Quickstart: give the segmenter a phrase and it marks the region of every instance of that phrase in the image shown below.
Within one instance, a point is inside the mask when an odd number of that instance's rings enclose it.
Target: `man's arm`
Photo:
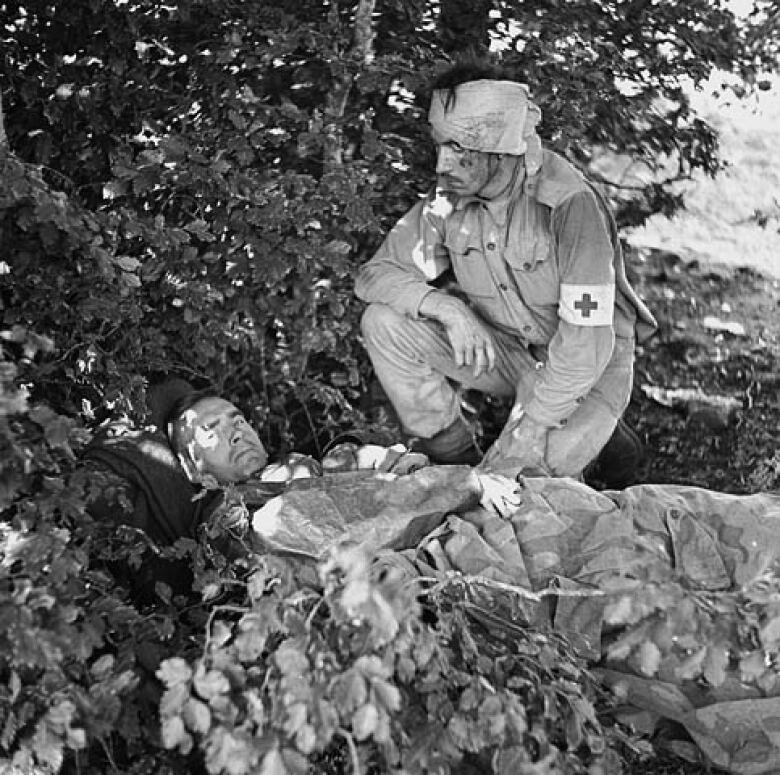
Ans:
[[[551,427],[568,418],[602,375],[611,357],[614,345],[613,323],[615,290],[614,251],[605,215],[592,192],[584,191],[571,197],[553,212],[551,226],[557,249],[560,279],[559,326],[548,346],[548,359],[536,387],[534,397],[525,408],[525,414],[540,425]]]
[[[441,204],[442,197],[430,195],[418,203],[394,226],[373,258],[360,268],[355,284],[355,292],[360,299],[368,303],[386,303],[403,314],[418,318],[422,301],[433,289],[429,283],[434,280],[449,267],[449,256],[443,244],[443,221],[448,213],[449,203]]]
[[[519,468],[549,473],[546,461],[547,436],[550,429],[566,421],[600,377],[610,360],[614,345],[613,325],[615,282],[613,262],[614,252],[606,217],[592,192],[586,191],[575,194],[553,212],[551,224],[557,250],[560,280],[559,325],[548,347],[548,358],[529,404],[514,411],[497,441],[482,461],[481,466],[490,468],[501,458],[514,457]]]

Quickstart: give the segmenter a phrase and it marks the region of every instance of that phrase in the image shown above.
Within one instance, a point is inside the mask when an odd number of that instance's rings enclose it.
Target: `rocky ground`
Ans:
[[[638,351],[634,396],[626,417],[646,443],[648,456],[637,478],[644,482],[672,482],[698,485],[730,492],[752,492],[780,487],[780,281],[748,269],[685,264],[677,255],[653,250],[641,253],[631,264],[637,269],[639,289],[659,319],[660,331]]]

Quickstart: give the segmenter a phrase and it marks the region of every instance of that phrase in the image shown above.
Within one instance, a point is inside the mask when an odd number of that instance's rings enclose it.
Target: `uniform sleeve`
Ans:
[[[614,251],[606,215],[591,191],[582,191],[573,195],[552,212],[551,227],[555,242],[560,277],[559,326],[548,346],[548,360],[525,412],[535,421],[548,426],[558,425],[572,414],[603,373],[611,357],[614,345],[613,321],[615,292]]]
[[[374,257],[359,270],[355,285],[356,296],[368,303],[381,302],[389,305],[401,313],[416,317],[422,300],[432,289],[429,283],[443,273],[450,265],[449,256],[443,242],[444,220],[451,210],[451,205],[443,196],[430,195],[418,203],[395,225]]]

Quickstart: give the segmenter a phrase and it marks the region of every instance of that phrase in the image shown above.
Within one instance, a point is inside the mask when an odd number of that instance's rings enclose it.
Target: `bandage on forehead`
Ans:
[[[528,147],[528,138],[535,135],[535,128],[541,117],[541,111],[530,99],[526,85],[512,81],[478,80],[464,83],[456,86],[454,103],[446,106],[449,90],[437,90],[433,92],[429,116],[429,121],[437,135],[456,142],[467,149],[485,152],[523,155]]]

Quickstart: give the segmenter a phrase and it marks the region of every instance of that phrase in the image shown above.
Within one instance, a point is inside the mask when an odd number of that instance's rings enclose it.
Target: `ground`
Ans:
[[[639,481],[690,484],[736,493],[780,488],[780,372],[780,281],[749,269],[687,265],[673,254],[650,250],[631,263],[638,272],[638,287],[659,320],[659,333],[638,350],[634,395],[626,417],[647,444],[647,459],[638,476]],[[670,390],[691,388],[710,398],[732,399],[734,411],[710,409],[702,400],[675,407],[664,406],[647,394],[668,398]]]

